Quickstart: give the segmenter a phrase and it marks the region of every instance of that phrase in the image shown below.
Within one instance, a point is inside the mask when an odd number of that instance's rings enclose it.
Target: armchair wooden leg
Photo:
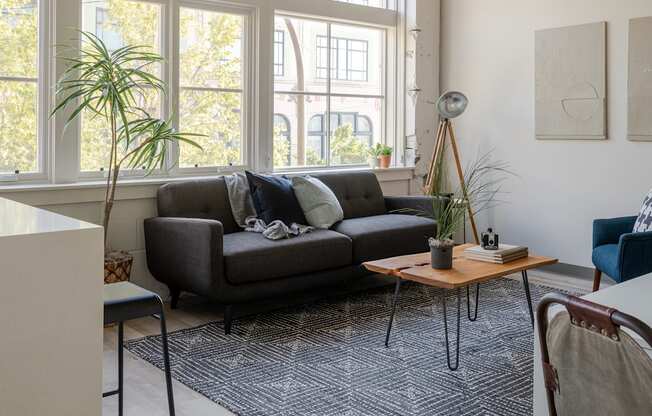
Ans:
[[[601,280],[602,272],[596,268],[594,271],[594,277],[593,288],[593,292],[599,290]]]

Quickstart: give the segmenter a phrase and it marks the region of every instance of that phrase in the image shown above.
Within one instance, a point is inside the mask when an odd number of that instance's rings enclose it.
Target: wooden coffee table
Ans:
[[[467,296],[467,314],[469,321],[477,320],[480,283],[495,279],[502,278],[515,273],[521,272],[532,325],[534,324],[534,316],[527,272],[528,270],[551,264],[557,263],[557,259],[532,255],[506,264],[494,264],[466,259],[463,254],[465,249],[474,245],[467,244],[454,247],[453,258],[453,268],[449,270],[436,270],[430,266],[430,252],[390,258],[367,262],[363,264],[366,269],[381,274],[395,276],[396,282],[391,313],[384,345],[388,346],[393,320],[399,296],[400,287],[403,280],[411,281],[444,289],[455,290],[457,294],[456,356],[455,364],[451,364],[446,303],[446,291],[442,291],[442,297],[444,328],[446,343],[447,362],[449,369],[455,371],[459,366],[461,288],[466,288]],[[471,314],[470,295],[470,288],[472,284],[476,284],[475,303],[475,312]]]

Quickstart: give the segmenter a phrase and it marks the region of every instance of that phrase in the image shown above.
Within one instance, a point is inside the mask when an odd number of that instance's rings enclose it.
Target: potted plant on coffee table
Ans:
[[[106,183],[103,216],[105,256],[104,280],[106,284],[129,279],[133,257],[128,252],[110,249],[108,242],[108,233],[117,185],[121,169],[143,169],[148,173],[163,167],[169,143],[184,142],[199,147],[191,138],[200,135],[177,132],[169,121],[153,117],[139,106],[139,101],[144,97],[153,93],[165,94],[166,84],[150,71],[163,57],[141,46],[125,46],[115,50],[109,50],[100,38],[89,32],[81,32],[81,48],[74,48],[70,54],[62,58],[69,66],[57,84],[56,94],[60,99],[51,114],[69,110],[66,125],[70,123],[83,112],[90,116],[105,120],[110,136],[109,162]]]
[[[379,143],[376,144],[376,145],[370,148],[370,155],[375,159],[376,159],[380,168],[389,168],[391,164],[391,159],[393,151],[392,147]]]
[[[480,156],[468,166],[464,175],[464,185],[460,185],[460,189],[446,195],[449,202],[441,206],[437,198],[433,199],[433,208],[431,217],[437,221],[435,236],[429,239],[429,243],[431,254],[431,266],[436,269],[451,269],[453,260],[454,236],[464,223],[469,204],[474,216],[481,212],[494,206],[499,202],[496,197],[501,191],[501,186],[508,176],[513,176],[506,163],[499,161],[492,161],[492,151]],[[438,192],[432,196],[441,197],[442,193]]]

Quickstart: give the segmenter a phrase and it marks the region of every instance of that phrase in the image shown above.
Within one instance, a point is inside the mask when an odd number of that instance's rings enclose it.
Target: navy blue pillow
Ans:
[[[297,223],[303,225],[307,224],[303,211],[294,193],[290,180],[283,177],[255,174],[246,170],[245,174],[247,177],[253,201],[258,217],[268,224],[275,220],[280,220],[289,226],[293,223]]]

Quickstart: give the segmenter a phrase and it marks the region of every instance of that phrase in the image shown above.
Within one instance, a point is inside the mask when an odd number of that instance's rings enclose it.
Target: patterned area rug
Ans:
[[[461,350],[459,371],[448,371],[446,362],[440,290],[414,284],[403,284],[389,348],[383,346],[393,289],[389,287],[237,320],[232,335],[224,336],[221,322],[171,333],[169,337],[173,377],[213,401],[242,416],[265,415],[479,415],[524,416],[532,413],[533,334],[522,283],[507,278],[481,285],[479,317],[475,323],[466,320],[466,301],[462,296]],[[134,354],[161,368],[160,337],[153,336],[128,342],[126,346]],[[450,290],[448,301],[449,331],[454,330],[455,308],[454,292]],[[534,304],[551,289],[532,284],[531,288]]]

